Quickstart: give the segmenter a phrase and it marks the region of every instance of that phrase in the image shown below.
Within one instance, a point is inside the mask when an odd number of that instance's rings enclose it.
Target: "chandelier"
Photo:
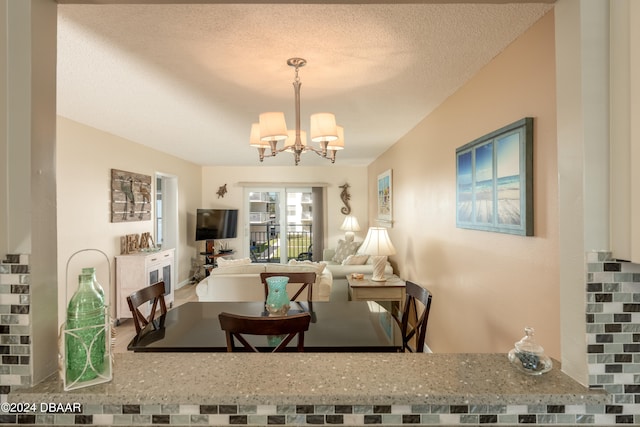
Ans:
[[[295,68],[295,79],[293,83],[295,96],[295,130],[287,130],[283,112],[267,112],[259,114],[259,123],[252,123],[250,137],[250,146],[258,148],[260,163],[267,157],[273,157],[277,154],[284,151],[294,154],[295,165],[299,164],[301,154],[310,150],[334,164],[337,151],[344,148],[344,131],[342,127],[336,125],[335,116],[331,113],[317,113],[310,116],[310,140],[319,144],[321,148],[316,148],[307,144],[307,134],[300,126],[300,92],[301,82],[298,74],[299,68],[306,64],[306,60],[302,58],[291,58],[286,61],[288,65]],[[284,145],[280,148],[276,147],[279,141],[284,141]],[[266,154],[267,149],[270,149],[270,154]]]

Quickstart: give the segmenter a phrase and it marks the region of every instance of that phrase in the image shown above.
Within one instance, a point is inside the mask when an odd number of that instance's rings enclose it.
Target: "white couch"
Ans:
[[[288,264],[254,263],[213,268],[211,274],[196,285],[196,292],[199,301],[265,301],[264,287],[260,278],[260,272],[317,272],[320,268],[319,263],[305,263],[301,262],[294,265]],[[332,272],[324,267],[312,287],[312,301],[329,301],[333,280]],[[302,285],[292,283],[287,286],[287,292],[292,296]],[[296,300],[303,301],[307,299],[307,292],[303,291]]]
[[[323,249],[323,262],[327,264],[326,269],[331,271],[332,274],[335,279],[345,279],[347,275],[354,273],[361,273],[367,275],[373,275],[373,265],[371,261],[371,257],[367,257],[363,264],[346,264],[343,262],[339,262],[333,261],[335,254],[335,249]],[[393,275],[393,269],[388,260],[385,269],[385,275]],[[349,260],[345,262],[349,263]]]

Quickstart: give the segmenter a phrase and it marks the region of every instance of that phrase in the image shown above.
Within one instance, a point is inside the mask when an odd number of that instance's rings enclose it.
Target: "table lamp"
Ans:
[[[354,240],[355,235],[354,232],[360,230],[360,226],[356,217],[352,215],[347,215],[344,220],[340,228],[340,229],[345,231],[345,241],[349,242]]]
[[[386,227],[370,227],[366,237],[358,252],[370,255],[372,257],[373,269],[373,275],[371,280],[376,281],[386,281],[384,273],[388,255],[394,255],[396,251],[388,235]]]

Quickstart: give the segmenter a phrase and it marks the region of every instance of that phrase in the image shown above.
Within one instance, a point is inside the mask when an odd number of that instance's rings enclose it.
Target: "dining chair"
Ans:
[[[316,273],[312,272],[267,272],[259,274],[264,287],[265,302],[269,291],[266,279],[275,276],[285,276],[289,278],[289,283],[302,284],[302,286],[297,290],[293,296],[289,296],[291,301],[295,301],[298,296],[303,292],[306,287],[307,291],[307,301],[312,301],[312,292],[313,284],[316,280]]]
[[[165,290],[165,285],[164,280],[138,290],[127,297],[127,302],[133,318],[136,331],[138,335],[144,327],[154,320],[158,309],[158,302],[160,306],[160,315],[166,314],[167,310],[166,303],[164,298]],[[151,303],[151,307],[147,316],[143,315],[140,310],[140,306],[146,303]]]
[[[403,345],[403,352],[424,352],[424,347],[428,320],[432,298],[431,293],[425,288],[410,281],[406,281],[406,296],[401,321],[394,314],[394,318],[398,323],[401,330]],[[414,342],[414,347],[411,346]]]
[[[244,316],[223,312],[218,315],[221,327],[225,332],[228,352],[232,352],[237,351],[239,347],[236,346],[236,339],[242,344],[245,349],[255,352],[260,352],[257,348],[246,340],[245,335],[279,336],[283,336],[281,341],[273,348],[272,352],[278,352],[283,351],[295,336],[298,335],[297,345],[296,347],[298,352],[304,352],[304,332],[308,330],[311,317],[309,313],[302,313],[284,316],[271,317],[259,316]]]

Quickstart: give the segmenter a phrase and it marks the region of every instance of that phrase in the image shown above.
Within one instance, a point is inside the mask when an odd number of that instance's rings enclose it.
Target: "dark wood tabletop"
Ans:
[[[389,312],[376,302],[335,301],[333,302],[292,302],[290,313],[298,313],[305,310],[312,314],[312,319],[309,329],[305,334],[305,352],[395,352],[401,349],[400,331]],[[222,312],[257,316],[266,315],[263,302],[189,302],[172,309],[141,331],[128,345],[128,350],[140,352],[226,352],[225,332],[220,328],[218,314]],[[253,345],[263,350],[268,350],[267,336],[252,336],[251,340]]]

